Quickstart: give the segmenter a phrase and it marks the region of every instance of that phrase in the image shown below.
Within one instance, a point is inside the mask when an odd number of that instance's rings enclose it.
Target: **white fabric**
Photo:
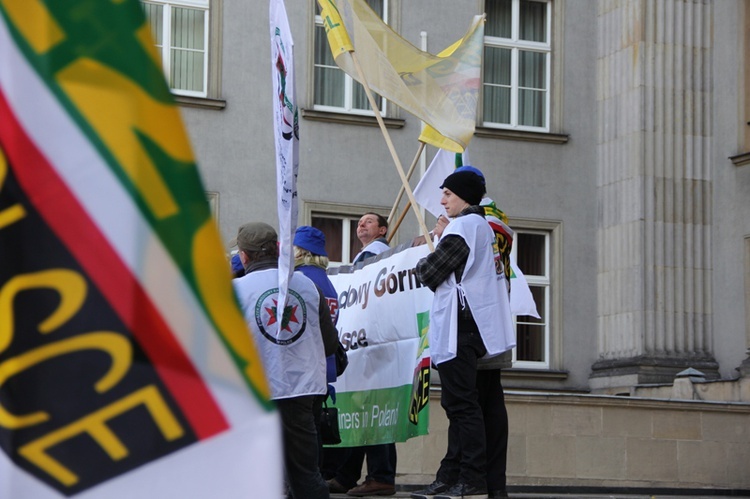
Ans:
[[[440,187],[447,176],[454,172],[456,167],[456,153],[439,148],[429,166],[413,191],[414,198],[420,206],[424,208],[437,218],[440,216],[447,216],[444,207],[441,205],[442,191]],[[467,149],[462,155],[462,165],[471,165]]]
[[[271,67],[273,91],[273,116],[276,156],[277,186],[277,210],[279,221],[279,240],[280,244],[279,267],[279,303],[287,303],[287,292],[294,267],[292,244],[298,220],[298,203],[297,182],[299,162],[298,110],[296,95],[293,51],[294,45],[283,0],[270,0]]]
[[[483,217],[472,215],[465,215],[452,220],[445,229],[442,236],[456,235],[464,239],[470,250],[461,281],[458,285],[453,274],[436,289],[430,316],[430,348],[433,361],[436,365],[451,360],[457,355],[458,294],[467,301],[487,351],[486,358],[498,355],[514,347],[516,342],[504,274],[496,272],[493,253],[494,234]]]
[[[255,342],[259,349],[270,386],[272,400],[315,394],[327,393],[325,355],[319,320],[319,309],[320,297],[318,289],[311,280],[299,272],[293,273],[289,288],[286,314],[290,315],[288,327],[283,327],[272,312],[278,300],[278,269],[252,271],[244,277],[232,280],[245,317],[253,334]]]
[[[387,244],[378,239],[374,239],[358,253],[352,263],[357,263],[362,254],[368,252],[377,255],[386,251],[391,248]]]

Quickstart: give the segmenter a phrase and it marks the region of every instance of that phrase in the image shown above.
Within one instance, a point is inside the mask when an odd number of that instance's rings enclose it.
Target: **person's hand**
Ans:
[[[437,220],[436,226],[433,230],[433,234],[439,238],[442,236],[443,231],[450,221],[444,215],[440,215]]]

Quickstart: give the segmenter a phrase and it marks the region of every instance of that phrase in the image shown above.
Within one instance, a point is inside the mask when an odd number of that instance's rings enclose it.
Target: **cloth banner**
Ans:
[[[363,84],[351,53],[355,52],[368,85],[377,93],[419,118],[438,132],[422,134],[420,141],[461,153],[467,146],[474,133],[479,92],[484,30],[484,15],[474,16],[469,29],[462,39],[438,55],[422,51],[396,33],[362,0],[318,0],[331,51],[338,66],[351,77]]]
[[[417,261],[429,253],[428,247],[424,245],[402,251],[368,264],[350,273],[331,273],[329,276],[339,295],[339,317],[337,327],[341,342],[348,351],[349,364],[345,372],[335,383],[337,397],[335,406],[339,409],[339,424],[343,447],[407,441],[411,437],[428,434],[429,410],[428,411],[430,363],[427,334],[433,293],[418,282],[414,271]]]
[[[233,293],[228,266],[182,122],[167,85],[139,1],[68,0],[64,2],[0,1],[0,364],[0,497],[45,499],[69,497],[121,499],[137,497],[224,498],[282,497],[281,442],[279,423],[259,357]]]
[[[272,68],[274,130],[277,172],[277,206],[279,222],[279,240],[280,244],[279,267],[279,310],[285,310],[289,281],[294,270],[293,237],[297,225],[298,213],[298,196],[296,183],[299,166],[299,133],[294,72],[293,43],[286,10],[283,0],[270,0],[271,62]]]

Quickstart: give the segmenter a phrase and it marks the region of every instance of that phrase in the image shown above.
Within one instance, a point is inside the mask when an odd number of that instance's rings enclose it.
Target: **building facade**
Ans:
[[[516,258],[534,293],[541,318],[517,317],[518,345],[504,382],[507,389],[533,393],[635,395],[640,386],[672,383],[676,374],[690,367],[702,372],[707,381],[733,383],[750,371],[750,4],[743,0],[368,0],[394,30],[415,45],[435,54],[462,36],[475,14],[488,13],[477,129],[469,148],[471,163],[485,171],[489,194],[506,213],[516,233]],[[268,2],[224,0],[144,1],[195,150],[205,185],[226,242],[246,220],[276,220]],[[314,0],[286,0],[293,36],[300,138],[299,223],[320,225],[336,243],[332,260],[348,263],[357,248],[352,226],[364,211],[390,212],[401,183],[388,149],[360,87],[333,64]],[[401,163],[407,168],[417,152],[421,120],[381,100],[383,116]],[[419,232],[414,216],[408,213],[394,240],[407,242]],[[417,167],[422,170],[436,152],[429,146]],[[741,482],[724,481],[720,486],[745,487]]]

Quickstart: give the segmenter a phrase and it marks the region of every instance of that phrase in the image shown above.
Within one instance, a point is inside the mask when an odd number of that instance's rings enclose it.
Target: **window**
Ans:
[[[300,225],[308,224],[321,230],[326,235],[326,247],[331,267],[350,264],[363,246],[356,235],[356,230],[359,220],[364,213],[369,212],[379,213],[387,218],[390,212],[390,208],[320,202],[305,201],[300,207]],[[392,242],[392,246],[397,244],[397,237]]]
[[[487,21],[485,27],[485,41],[483,73],[483,126],[549,132],[550,110],[551,34],[551,2],[543,0],[486,0]]]
[[[160,52],[166,78],[169,86],[175,94],[196,97],[208,97],[209,0],[180,0],[160,1],[154,0],[142,2],[157,48]]]
[[[330,263],[334,266],[345,264],[350,264],[362,247],[356,233],[357,226],[360,216],[349,216],[329,214],[322,213],[318,214],[314,213],[312,216],[311,225],[319,229],[325,234],[326,240],[326,251],[328,255]]]
[[[550,330],[549,315],[551,299],[550,258],[550,233],[546,231],[517,230],[512,251],[519,269],[524,273],[541,319],[530,316],[519,316],[515,317],[517,337],[517,344],[513,356],[513,367],[544,368],[550,368]]]
[[[373,115],[374,114],[370,106],[363,86],[355,81],[338,67],[332,55],[326,36],[323,20],[320,15],[320,6],[316,3],[314,61],[314,80],[313,84],[314,106],[317,110]],[[387,23],[387,0],[366,0],[368,5]],[[374,93],[375,100],[380,110],[381,114],[385,114],[385,99]]]

